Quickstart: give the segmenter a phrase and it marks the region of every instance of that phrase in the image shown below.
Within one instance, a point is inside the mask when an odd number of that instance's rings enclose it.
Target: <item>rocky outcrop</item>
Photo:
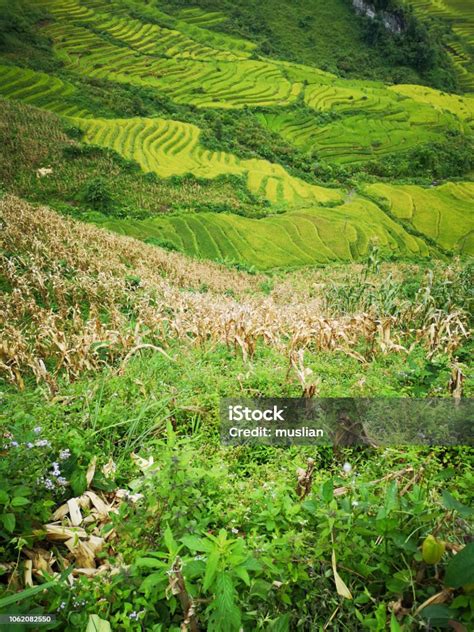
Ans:
[[[384,11],[377,11],[373,5],[367,0],[352,0],[352,4],[357,13],[361,14],[371,19],[380,18],[386,29],[398,35],[404,31],[405,27],[404,21],[401,15],[398,15],[392,12]]]

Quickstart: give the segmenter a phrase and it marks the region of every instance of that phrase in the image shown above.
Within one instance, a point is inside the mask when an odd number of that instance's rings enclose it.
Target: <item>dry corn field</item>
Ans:
[[[306,283],[305,288],[297,291],[288,278],[275,286],[268,296],[258,290],[263,277],[232,271],[218,265],[193,261],[179,254],[169,253],[127,237],[116,236],[105,231],[61,216],[45,207],[35,207],[13,196],[5,196],[0,203],[2,236],[1,275],[8,289],[4,294],[1,321],[0,371],[22,389],[26,376],[33,374],[38,382],[46,382],[54,392],[60,374],[73,381],[81,374],[108,365],[118,365],[148,345],[165,354],[170,340],[177,339],[193,344],[224,344],[250,360],[259,344],[270,345],[287,354],[290,365],[295,365],[298,351],[341,351],[366,364],[375,354],[408,352],[416,345],[422,345],[428,355],[441,350],[453,357],[457,348],[469,335],[467,314],[459,309],[446,313],[428,303],[401,303],[390,316],[373,308],[338,314],[324,299],[324,284]]]

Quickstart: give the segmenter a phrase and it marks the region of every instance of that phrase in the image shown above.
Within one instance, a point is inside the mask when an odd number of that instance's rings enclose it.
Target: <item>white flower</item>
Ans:
[[[42,429],[41,426],[36,426],[33,430],[33,431],[35,434],[39,434],[40,433]]]
[[[53,468],[52,475],[56,477],[57,477],[61,476],[61,472],[59,468],[59,464],[57,462],[53,462],[53,465],[52,463]]]
[[[48,490],[53,490],[55,486],[54,487],[54,483],[50,480],[52,479],[45,479],[44,482],[44,487]]]
[[[62,486],[67,486],[68,484],[68,482],[64,477],[60,476],[57,479],[57,483]]]
[[[355,507],[357,507],[359,504],[359,502],[355,500],[352,501],[352,506]]]
[[[138,618],[138,613],[135,611],[134,611],[128,615],[130,619],[135,620],[139,619]]]
[[[59,454],[59,458],[60,460],[64,460],[68,459],[71,455],[71,453],[69,449],[64,449],[66,450],[61,450]]]
[[[239,532],[237,528],[235,528],[235,527],[231,529],[231,532],[234,534],[238,534],[238,532]]]
[[[18,445],[19,445],[17,441],[11,441],[10,445],[12,446],[10,447],[18,447]]]
[[[26,445],[26,447],[30,449],[34,447],[34,444],[31,442],[27,442]]]
[[[45,439],[41,439],[36,441],[35,444],[38,447],[50,447],[50,445],[51,445],[49,441]]]
[[[352,470],[352,466],[350,463],[346,462],[345,462],[343,466],[343,471],[347,474],[349,474]]]

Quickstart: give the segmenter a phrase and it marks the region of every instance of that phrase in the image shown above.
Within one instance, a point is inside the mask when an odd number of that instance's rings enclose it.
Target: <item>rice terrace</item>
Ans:
[[[474,2],[463,0],[0,0],[0,630],[239,632],[474,630],[474,524],[472,323],[474,232]],[[250,423],[228,429],[230,401],[251,412]],[[278,411],[270,430],[259,422],[269,410]],[[288,410],[290,426],[274,426]]]

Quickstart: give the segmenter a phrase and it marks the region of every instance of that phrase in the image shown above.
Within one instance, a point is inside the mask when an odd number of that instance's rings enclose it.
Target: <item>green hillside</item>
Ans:
[[[336,261],[348,261],[366,256],[373,245],[378,245],[383,253],[392,252],[418,257],[428,255],[428,248],[422,239],[412,236],[382,212],[376,205],[361,198],[356,198],[339,206],[326,209],[319,207],[290,211],[281,215],[257,220],[223,214],[202,214],[143,220],[113,220],[102,224],[107,228],[142,239],[153,237],[167,240],[176,245],[178,249],[197,257],[245,263],[263,269],[282,267],[291,267]]]
[[[164,182],[183,177],[210,180],[235,176],[260,210],[235,217],[209,214],[195,216],[144,217],[142,213],[114,212],[114,219],[95,217],[103,226],[144,239],[163,241],[193,256],[226,260],[263,269],[364,258],[376,243],[385,256],[403,258],[453,252],[472,253],[470,197],[452,196],[448,212],[456,214],[456,236],[444,234],[445,224],[438,222],[435,200],[444,208],[444,190],[433,190],[427,198],[422,189],[441,173],[467,180],[472,172],[474,96],[450,94],[431,88],[407,84],[394,85],[344,78],[315,67],[315,60],[292,49],[293,57],[310,65],[268,56],[259,41],[253,42],[223,26],[235,25],[236,15],[223,3],[221,12],[119,1],[112,4],[104,0],[34,0],[31,5],[42,19],[28,27],[33,34],[31,45],[38,53],[29,60],[17,54],[15,66],[8,39],[0,68],[0,96],[54,112],[82,131],[81,143],[111,150]],[[408,224],[398,212],[388,213],[375,196],[364,197],[371,189],[362,187],[356,199],[353,193],[368,174],[388,175],[393,172],[418,178],[418,220]],[[309,6],[300,6],[283,19],[277,7],[270,18],[264,7],[255,14],[272,32],[272,24],[292,25]],[[354,33],[349,33],[347,4],[336,2],[342,37],[362,51]],[[313,11],[324,24],[327,16],[317,5]],[[289,27],[287,38],[302,43]],[[271,234],[275,241],[272,248],[265,247]],[[228,204],[211,210],[229,212]],[[416,173],[409,167],[410,161],[419,165]],[[285,39],[276,37],[279,46],[285,47]],[[90,211],[105,213],[97,204]],[[456,150],[449,150],[455,136]]]
[[[472,295],[474,240],[474,119],[473,14],[470,0],[89,0],[0,0],[0,629],[105,632],[402,632],[474,629],[472,370]],[[304,414],[304,424],[324,428],[322,439],[271,444],[260,430],[278,430],[278,415],[269,429],[256,414],[250,427],[261,436],[234,440],[224,424],[246,431],[229,413],[226,398],[240,398],[258,412],[272,398],[289,398]]]
[[[450,25],[451,30],[446,40],[445,45],[458,73],[461,86],[467,91],[474,92],[474,7],[469,0],[410,0],[416,11],[421,16],[428,19],[436,18]]]

